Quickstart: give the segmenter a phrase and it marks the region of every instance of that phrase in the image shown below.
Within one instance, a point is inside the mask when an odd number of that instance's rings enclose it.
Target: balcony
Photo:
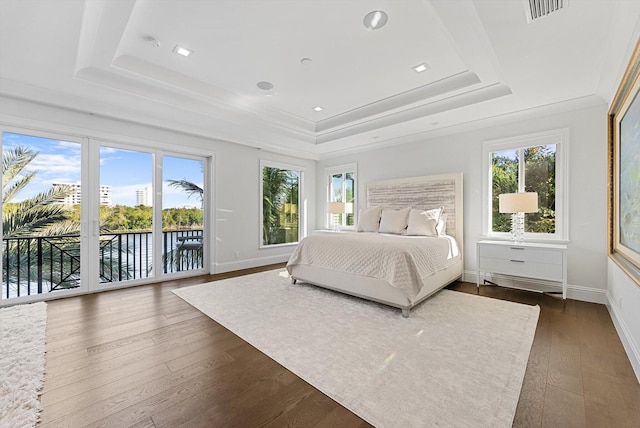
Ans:
[[[3,238],[3,269],[1,298],[5,299],[24,296],[44,294],[60,290],[79,288],[81,267],[80,252],[80,234],[67,235],[9,238]],[[150,277],[153,271],[152,252],[152,234],[148,232],[101,233],[99,248],[99,283],[104,284]],[[162,232],[162,270],[164,274],[203,268],[202,230],[168,230]]]

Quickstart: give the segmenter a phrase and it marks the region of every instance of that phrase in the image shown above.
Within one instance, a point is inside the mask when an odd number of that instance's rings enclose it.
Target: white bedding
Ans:
[[[448,236],[433,237],[417,236],[408,236],[374,233],[327,233],[307,237],[302,240],[292,254],[286,267],[291,274],[292,267],[298,265],[308,265],[330,270],[352,273],[359,275],[383,279],[391,285],[404,291],[412,303],[415,302],[425,280],[439,271],[443,270],[456,263],[460,258],[455,238]]]

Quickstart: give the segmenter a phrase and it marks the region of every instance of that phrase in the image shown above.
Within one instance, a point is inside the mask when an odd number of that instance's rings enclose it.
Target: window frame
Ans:
[[[568,202],[569,152],[569,129],[565,128],[493,140],[484,140],[483,145],[483,164],[482,169],[483,173],[482,188],[482,236],[497,239],[510,239],[511,234],[507,232],[493,232],[492,227],[492,154],[498,151],[520,149],[537,146],[556,145],[556,191],[555,210],[556,216],[555,233],[551,234],[525,232],[525,239],[537,241],[569,242],[569,206]],[[520,182],[519,187],[524,186]]]
[[[328,211],[328,207],[332,196],[331,189],[332,179],[333,175],[341,174],[345,177],[347,173],[352,173],[354,177],[354,188],[353,211],[353,216],[354,224],[350,226],[344,225],[346,222],[346,213],[342,214],[342,224],[338,226],[338,230],[355,230],[357,224],[358,204],[358,194],[359,196],[357,177],[357,163],[350,163],[350,164],[328,167],[324,169],[325,185],[326,183],[323,210],[324,216],[324,227],[328,229],[332,228],[331,219],[331,215]],[[343,178],[343,193],[345,190],[346,180]]]
[[[303,203],[304,197],[304,182],[305,168],[299,165],[288,164],[269,160],[260,160],[259,181],[259,249],[265,249],[292,246],[297,245],[303,236],[304,227],[306,215],[305,208]],[[263,170],[265,167],[276,168],[283,170],[297,171],[299,173],[298,194],[298,240],[295,242],[290,242],[275,244],[264,244],[264,235],[263,226],[264,222],[263,201],[264,196],[263,179]]]

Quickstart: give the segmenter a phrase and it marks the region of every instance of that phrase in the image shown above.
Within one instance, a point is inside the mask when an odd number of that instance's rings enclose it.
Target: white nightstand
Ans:
[[[482,240],[477,243],[477,287],[480,287],[480,275],[482,271],[483,285],[486,272],[561,282],[562,284],[562,299],[566,300],[567,288],[567,267],[566,252],[567,246],[563,244],[521,243],[516,244],[510,241],[496,241]]]

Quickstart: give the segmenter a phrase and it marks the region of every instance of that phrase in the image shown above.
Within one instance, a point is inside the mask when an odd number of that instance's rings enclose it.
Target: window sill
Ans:
[[[558,244],[567,245],[571,242],[570,240],[555,238],[529,238],[525,236],[524,242],[534,243],[549,244]],[[481,235],[480,240],[508,241],[512,241],[510,237],[499,235]]]
[[[296,246],[299,244],[299,240],[295,242],[290,243],[274,244],[264,245],[264,244],[259,247],[260,250],[272,249],[286,247],[291,247]]]

